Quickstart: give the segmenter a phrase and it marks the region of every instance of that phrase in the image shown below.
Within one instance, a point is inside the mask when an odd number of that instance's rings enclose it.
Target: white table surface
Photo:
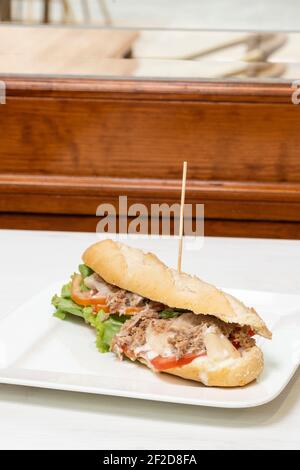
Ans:
[[[300,375],[299,370],[293,380],[280,396],[272,402],[257,408],[232,410],[169,404],[131,399],[47,390],[0,384],[0,449],[7,449],[173,449],[245,449],[249,448],[300,449]],[[300,241],[211,238],[206,237],[203,249],[196,253],[185,252],[183,270],[200,273],[203,278],[220,286],[290,293],[300,293]],[[82,250],[96,238],[95,234],[1,230],[0,235],[1,268],[0,273],[1,310],[0,317],[20,305],[34,294],[58,279],[66,277],[77,268]],[[168,263],[176,264],[176,244],[168,248],[159,241],[151,242],[145,240],[140,244],[147,250],[154,242],[157,253]]]

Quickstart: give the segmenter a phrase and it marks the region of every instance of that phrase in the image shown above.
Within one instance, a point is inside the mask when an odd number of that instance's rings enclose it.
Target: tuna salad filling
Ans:
[[[86,305],[91,304],[96,305],[96,310],[101,308],[109,314],[130,315],[144,310],[151,309],[151,311],[156,311],[161,310],[165,307],[159,303],[151,301],[141,296],[117,287],[105,282],[98,274],[94,273],[82,279],[80,275],[75,274],[73,277],[71,289],[71,296],[74,301],[80,304]],[[83,284],[86,289],[84,295],[80,289],[80,285]]]
[[[197,358],[205,356],[213,360],[220,360],[240,357],[241,351],[255,346],[254,333],[250,327],[231,323],[226,323],[213,316],[197,314],[191,312],[169,307],[105,282],[100,276],[85,265],[79,265],[79,272],[73,275],[70,282],[62,287],[60,296],[54,295],[52,303],[56,309],[54,315],[63,320],[70,315],[82,317],[85,321],[96,329],[97,335],[96,344],[100,352],[114,351],[121,359],[124,355],[133,360],[140,359],[145,361],[158,371],[187,364]]]
[[[194,359],[206,355],[211,359],[220,360],[240,357],[240,351],[255,346],[255,341],[252,337],[254,333],[249,327],[241,327],[236,324],[227,324],[212,316],[204,315],[197,315],[191,312],[180,312],[172,311],[174,316],[169,318],[161,318],[161,312],[141,312],[125,322],[119,332],[112,340],[111,350],[115,352],[120,358],[124,354],[133,360],[141,358],[151,363],[156,368],[156,363],[160,358],[164,363],[166,358],[174,359],[174,366],[184,358]]]

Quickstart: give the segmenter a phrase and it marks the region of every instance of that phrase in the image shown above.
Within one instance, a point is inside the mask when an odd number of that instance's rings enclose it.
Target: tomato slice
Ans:
[[[110,313],[110,310],[109,305],[98,304],[94,304],[96,305],[93,305],[93,315],[95,315],[96,316],[100,310],[104,311],[106,313]]]
[[[198,357],[205,356],[206,352],[201,354],[187,354],[181,358],[177,360],[176,356],[162,357],[164,356],[156,356],[152,361],[151,359],[151,364],[153,365],[156,370],[166,370],[171,368],[180,367],[187,364],[191,362]]]
[[[125,310],[125,315],[134,315],[132,314],[137,313],[143,310],[143,308],[141,307],[127,307]]]
[[[106,305],[106,298],[102,296],[95,296],[97,295],[91,296],[91,295],[90,291],[81,291],[80,287],[82,280],[82,276],[79,274],[74,274],[72,279],[71,296],[72,300],[78,304],[79,305],[85,306],[94,305]]]
[[[123,348],[123,353],[130,359],[134,361],[135,359],[136,361],[136,356],[130,351],[126,345]]]

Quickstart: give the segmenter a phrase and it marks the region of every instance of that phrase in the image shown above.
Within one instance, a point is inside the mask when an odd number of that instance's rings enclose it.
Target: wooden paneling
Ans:
[[[113,203],[118,213],[119,195],[126,195],[128,199],[128,205],[142,201],[151,211],[151,204],[158,204],[166,202],[172,204],[179,201],[181,186],[180,180],[170,179],[161,180],[155,179],[122,178],[63,176],[28,176],[13,174],[15,175],[0,175],[0,188],[1,192],[0,211],[11,212],[62,214],[95,215],[98,204],[105,203]],[[193,180],[188,182],[186,193],[186,202],[193,204],[201,203],[205,204],[205,214],[207,218],[242,220],[300,221],[300,186],[294,183],[242,183],[217,181],[211,182]],[[282,208],[288,206],[288,211]]]
[[[300,238],[300,140],[298,136],[300,107],[291,103],[291,88],[288,84],[222,83],[209,83],[42,79],[35,80],[11,78],[6,80],[8,96],[6,106],[0,106],[0,124],[1,132],[0,155],[1,227],[18,225],[24,216],[24,227],[40,228],[47,226],[47,219],[53,228],[81,230],[94,229],[96,207],[103,202],[111,202],[116,205],[119,194],[126,194],[131,202],[157,203],[179,201],[182,160],[189,160],[187,202],[205,203],[206,234]]]
[[[300,239],[300,224],[291,222],[272,222],[242,221],[214,219],[205,219],[205,236],[238,237],[275,238],[290,239]],[[98,223],[100,219],[94,216],[55,215],[47,214],[0,213],[0,224],[1,228],[26,230],[28,229],[35,230],[51,230],[89,232],[95,232]]]
[[[300,182],[300,140],[298,134],[299,107],[282,104],[262,105],[243,103],[202,103],[169,101],[164,103],[136,101],[131,102],[105,101],[58,99],[8,98],[6,107],[1,112],[0,173],[12,172],[38,174],[59,174],[64,175],[130,177],[142,178],[149,175],[155,178],[179,178],[181,171],[180,161],[189,159],[189,179],[272,182]]]

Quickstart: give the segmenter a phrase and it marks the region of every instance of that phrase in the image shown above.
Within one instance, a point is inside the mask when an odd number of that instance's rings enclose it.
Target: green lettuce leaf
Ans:
[[[63,298],[70,299],[71,297],[71,282],[68,282],[70,283],[64,285],[61,290],[61,297]]]
[[[84,264],[80,264],[78,268],[80,273],[82,277],[83,278],[87,277],[93,274],[94,272],[93,270],[86,265]]]
[[[160,318],[166,319],[170,318],[174,318],[182,314],[183,312],[184,311],[170,309],[166,309],[160,312],[159,313]]]
[[[70,282],[62,287],[60,296],[54,295],[51,302],[55,309],[54,316],[62,320],[68,317],[69,314],[75,315],[83,318],[85,322],[89,324],[96,329],[96,346],[100,352],[109,352],[112,340],[112,339],[120,330],[123,324],[129,318],[125,316],[111,315],[108,319],[106,314],[101,308],[96,315],[91,306],[83,307],[75,303],[71,298],[71,282]],[[85,265],[80,265],[79,269],[83,278],[93,273],[93,271]]]
[[[54,295],[51,302],[52,304],[56,309],[66,313],[69,313],[78,316],[83,317],[82,307],[81,307],[74,302],[70,299],[65,298]]]
[[[96,346],[100,352],[109,352],[110,348],[113,337],[119,332],[125,320],[120,320],[119,317],[116,320],[116,316],[111,316],[107,320],[103,321],[99,321],[97,315],[96,326],[97,333],[96,342]]]
[[[54,316],[62,320],[65,320],[66,316],[66,313],[58,309],[54,312],[53,316]]]
[[[93,314],[93,308],[91,307],[84,307],[82,311],[83,315],[83,317],[86,323],[88,323],[92,324],[92,320],[96,318],[95,317]],[[94,326],[93,324],[92,326]]]
[[[80,289],[83,293],[84,291],[88,291],[91,289],[85,285],[84,281],[83,280],[80,284]]]

